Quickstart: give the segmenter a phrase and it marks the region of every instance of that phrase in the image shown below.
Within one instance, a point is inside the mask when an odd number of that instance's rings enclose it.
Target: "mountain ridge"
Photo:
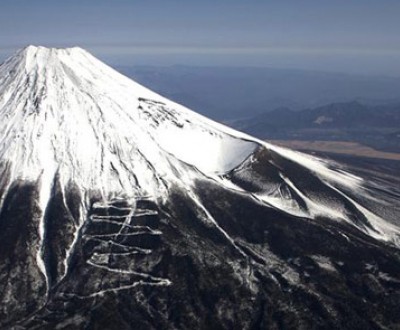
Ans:
[[[121,75],[80,49],[50,49],[30,46],[0,66],[0,277],[0,327],[22,329],[80,328],[141,329],[210,328],[251,329],[299,323],[308,328],[313,324],[344,325],[349,318],[361,325],[383,322],[389,325],[396,323],[396,317],[384,314],[392,305],[368,304],[382,292],[396,303],[396,282],[400,267],[398,252],[400,234],[397,219],[396,197],[387,185],[378,189],[368,181],[338,164],[272,145],[214,122],[158,95]],[[374,292],[370,298],[368,291],[339,290],[341,298],[332,296],[337,286],[322,287],[310,278],[309,271],[320,273],[346,288],[371,263],[387,275],[386,279],[369,266],[367,287]],[[376,308],[377,312],[364,322],[360,317],[362,309]],[[343,309],[348,299],[356,301],[348,310]],[[315,308],[318,300],[323,301],[323,309]],[[294,298],[295,313],[289,307]]]
[[[294,111],[287,108],[281,108],[249,118],[229,122],[230,126],[263,139],[308,140],[343,141],[355,141],[372,147],[379,150],[395,152],[400,151],[400,146],[398,137],[400,122],[400,105],[367,105],[357,102],[347,102],[345,103],[334,103],[315,108],[305,109],[301,111]]]

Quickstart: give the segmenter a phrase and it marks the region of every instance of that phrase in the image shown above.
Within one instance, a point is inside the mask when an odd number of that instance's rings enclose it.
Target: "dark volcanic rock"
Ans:
[[[280,211],[260,204],[248,197],[235,192],[228,192],[211,181],[198,181],[196,192],[215,223],[198,220],[207,216],[204,211],[178,187],[171,195],[167,203],[159,205],[151,200],[137,201],[134,208],[127,200],[109,204],[107,209],[97,208],[95,202],[88,214],[88,219],[81,228],[65,270],[61,265],[65,258],[65,249],[72,244],[68,229],[75,223],[71,212],[67,211],[56,184],[46,212],[46,232],[42,247],[48,270],[49,292],[35,261],[39,237],[36,229],[22,224],[23,219],[35,219],[35,184],[21,184],[9,191],[1,217],[2,294],[1,298],[2,328],[31,329],[276,329],[280,328],[313,329],[322,328],[365,329],[395,328],[399,324],[400,288],[400,255],[397,249],[363,235],[353,228],[327,219],[316,221],[288,216]],[[77,192],[72,189],[65,191],[66,196]],[[81,196],[75,195],[72,199],[79,200]]]
[[[27,47],[0,66],[0,329],[7,329],[239,329],[399,329],[400,283],[400,233],[398,216],[400,193],[393,181],[384,176],[353,172],[338,163],[322,160],[264,143],[206,119],[128,80],[80,49],[65,50]]]

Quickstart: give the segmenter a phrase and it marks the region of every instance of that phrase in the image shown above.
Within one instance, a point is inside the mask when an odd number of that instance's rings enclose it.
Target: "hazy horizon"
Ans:
[[[0,19],[0,61],[10,56],[18,49],[30,44],[57,47],[81,46],[111,65],[136,65],[168,66],[175,65],[208,66],[252,66],[276,68],[293,68],[297,69],[400,77],[400,9],[400,3],[393,0],[367,0],[362,2],[355,0],[324,2],[314,0],[296,1],[268,1],[252,0],[244,2],[237,0],[222,0],[217,3],[208,0],[200,2],[171,0],[172,1],[151,0],[146,2],[119,0],[108,2],[104,0],[63,1],[38,0],[34,2],[26,0],[3,0]]]

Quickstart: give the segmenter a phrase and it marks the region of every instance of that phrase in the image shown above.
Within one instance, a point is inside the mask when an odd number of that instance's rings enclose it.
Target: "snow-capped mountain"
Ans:
[[[373,279],[390,295],[393,283],[398,283],[400,229],[398,225],[399,197],[393,191],[352,173],[340,165],[269,144],[223,126],[161,96],[121,75],[80,48],[56,49],[28,46],[0,66],[0,302],[0,326],[41,329],[57,327],[134,329],[145,328],[259,328],[281,324],[273,315],[277,313],[303,322],[306,329],[312,317],[319,325],[339,325],[347,317],[357,320],[358,304],[350,314],[341,310],[349,296],[346,290],[335,298],[310,282],[310,269],[317,267],[326,276],[334,276],[336,285],[348,285],[349,277],[359,273],[360,267],[376,275]],[[396,321],[377,311],[370,321],[390,325]],[[358,258],[354,273],[343,266],[352,258]],[[313,310],[313,304],[321,299],[325,312]],[[364,292],[355,294],[357,304],[366,299]],[[311,295],[306,302],[300,300],[298,293]],[[386,274],[386,281],[375,274]],[[272,303],[271,296],[281,304]]]

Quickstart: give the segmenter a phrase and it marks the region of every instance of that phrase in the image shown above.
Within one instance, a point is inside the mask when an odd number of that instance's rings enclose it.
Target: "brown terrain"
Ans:
[[[325,152],[339,154],[351,155],[355,156],[373,158],[400,161],[400,153],[395,153],[379,151],[367,146],[360,144],[356,142],[336,141],[312,141],[290,140],[269,140],[269,142],[286,147],[299,150],[306,151],[310,151]]]

